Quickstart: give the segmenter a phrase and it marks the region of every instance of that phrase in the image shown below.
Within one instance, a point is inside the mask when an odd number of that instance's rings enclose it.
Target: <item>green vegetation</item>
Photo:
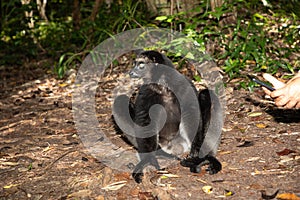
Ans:
[[[156,18],[165,26],[170,23],[178,24],[184,22],[185,26],[183,32],[194,39],[199,43],[203,45],[213,40],[218,45],[213,53],[213,57],[220,61],[223,69],[230,79],[245,76],[245,73],[250,73],[263,71],[274,74],[281,69],[292,74],[294,73],[295,69],[300,70],[299,52],[300,48],[300,25],[299,16],[293,13],[288,14],[279,8],[275,9],[266,9],[261,5],[261,10],[257,10],[258,8],[254,7],[255,3],[248,3],[245,1],[240,1],[234,5],[224,3],[222,7],[217,8],[215,12],[209,11],[191,19],[185,19],[182,13],[175,16],[160,16]],[[220,26],[222,16],[227,16],[233,13],[238,13],[236,20],[232,23],[224,26]],[[249,86],[251,90],[255,83],[247,84],[241,81],[240,86],[245,88]],[[197,31],[200,25],[201,31]],[[258,0],[256,3],[261,4]]]
[[[256,0],[249,1],[243,0],[226,2],[220,7],[216,7],[213,12],[209,7],[209,2],[205,1],[191,11],[197,15],[187,17],[186,12],[182,12],[171,15],[162,15],[154,17],[148,10],[144,0],[133,1],[129,0],[115,1],[109,5],[102,3],[94,16],[95,1],[80,1],[79,10],[80,21],[74,19],[75,1],[69,1],[53,0],[48,2],[46,9],[47,19],[42,19],[36,9],[37,5],[32,0],[30,4],[22,4],[17,0],[11,1],[1,1],[1,10],[0,57],[1,55],[0,65],[20,64],[27,59],[38,59],[42,57],[52,57],[56,62],[54,70],[61,79],[67,69],[78,66],[91,49],[107,38],[123,31],[137,28],[150,26],[168,28],[179,30],[197,42],[204,51],[204,46],[211,46],[208,50],[229,77],[231,79],[242,77],[247,73],[264,71],[273,74],[279,71],[285,71],[291,74],[300,69],[299,53],[300,49],[300,2],[296,0],[289,1],[285,0],[278,3],[263,5],[262,1]],[[241,87],[253,87],[253,83],[248,84],[241,82]],[[26,12],[34,11],[32,17],[24,17]],[[34,27],[29,27],[30,20],[34,21]],[[181,55],[177,53],[174,57]]]
[[[36,58],[42,56],[49,56],[57,60],[57,66],[55,70],[62,77],[63,68],[73,67],[79,61],[95,46],[112,35],[123,31],[140,27],[147,24],[147,13],[143,12],[147,9],[141,1],[122,0],[121,4],[117,3],[113,3],[108,10],[107,4],[102,4],[99,8],[95,19],[91,20],[91,15],[95,1],[80,1],[80,21],[79,27],[75,27],[74,21],[72,17],[72,13],[73,1],[51,0],[47,5],[46,11],[48,15],[48,21],[42,20],[36,10],[37,6],[34,1],[27,5],[21,5],[20,0],[14,0],[10,1],[1,1],[1,22],[0,43],[1,47],[0,54],[4,58],[0,60],[0,65],[11,64],[22,64],[22,60],[26,58]],[[26,17],[24,12],[34,10],[32,17]],[[34,26],[29,28],[28,24],[32,18],[34,22]]]

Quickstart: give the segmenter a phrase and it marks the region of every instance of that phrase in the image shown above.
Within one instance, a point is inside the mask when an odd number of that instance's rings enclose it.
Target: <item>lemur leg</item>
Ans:
[[[140,162],[136,165],[134,170],[133,171],[132,175],[134,179],[137,183],[141,183],[142,181],[143,173],[143,169],[149,165],[151,165],[158,169],[160,168],[156,157],[157,141],[157,137],[155,134],[154,136],[147,138],[137,138],[138,150],[139,155],[140,159]]]
[[[200,150],[202,145],[203,145],[210,122],[211,112],[211,102],[209,90],[205,89],[199,93],[198,98],[200,110],[201,111],[200,114],[201,114],[200,119],[198,130],[193,140],[189,157],[194,158],[198,158],[200,154]]]
[[[215,174],[222,170],[222,166],[221,164],[214,156],[208,155],[203,158],[195,157],[189,157],[183,160],[182,160],[180,164],[185,167],[189,167],[191,172],[196,173],[200,173],[201,171],[201,167],[208,164],[209,165],[207,169],[205,170],[209,172],[209,174]]]
[[[181,161],[181,165],[185,167],[189,167],[191,172],[195,173],[199,173],[201,171],[201,167],[204,165],[208,164],[209,165],[206,171],[209,171],[210,174],[215,174],[219,172],[222,168],[222,167],[221,163],[213,156],[209,154],[205,156],[200,158],[199,156],[200,154],[200,150],[205,138],[210,123],[211,117],[211,110],[212,104],[211,99],[210,92],[207,88],[199,93],[198,99],[201,111],[201,117],[202,127],[200,123],[198,131],[193,141],[191,151],[189,157]],[[211,151],[214,152],[215,150]]]

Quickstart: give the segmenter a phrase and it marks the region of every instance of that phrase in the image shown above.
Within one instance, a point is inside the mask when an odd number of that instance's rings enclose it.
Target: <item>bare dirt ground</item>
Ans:
[[[205,173],[193,174],[176,162],[166,169],[165,175],[152,171],[146,173],[142,184],[136,184],[131,177],[130,173],[112,169],[90,155],[78,136],[75,126],[72,113],[72,93],[74,86],[71,80],[58,80],[41,68],[39,62],[21,67],[1,67],[0,92],[0,199],[137,199],[141,200],[160,199],[217,199],[221,198],[232,199],[261,199],[263,189],[269,196],[279,189],[279,193],[300,194],[300,112],[296,110],[283,110],[275,108],[268,101],[263,101],[261,90],[257,89],[253,94],[248,91],[236,89],[237,80],[227,84],[226,89],[227,106],[222,138],[217,157],[223,163],[223,170],[214,176]],[[111,118],[111,112],[110,91],[119,75],[129,69],[121,66],[115,70],[108,70],[99,86],[96,100],[97,106],[97,116],[103,130],[116,144],[129,147],[115,131]],[[203,192],[203,186],[209,186],[213,189],[210,194]]]

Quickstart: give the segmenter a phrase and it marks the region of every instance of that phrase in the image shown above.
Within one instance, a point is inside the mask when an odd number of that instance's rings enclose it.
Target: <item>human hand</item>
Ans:
[[[299,75],[297,75],[285,84],[269,74],[263,74],[263,77],[273,85],[275,89],[276,90],[272,92],[267,89],[263,87],[263,89],[267,95],[271,96],[274,100],[276,106],[290,109],[295,107],[296,108],[300,108],[300,73],[297,74]]]

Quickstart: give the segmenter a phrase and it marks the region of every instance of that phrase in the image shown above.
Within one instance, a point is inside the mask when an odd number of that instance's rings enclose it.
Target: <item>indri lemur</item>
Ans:
[[[208,170],[210,174],[214,174],[221,170],[221,163],[214,157],[217,150],[219,141],[216,141],[217,145],[209,147],[210,144],[205,144],[211,149],[204,156],[201,152],[201,147],[206,142],[204,142],[211,120],[212,106],[216,112],[221,112],[220,105],[218,98],[213,91],[206,89],[198,93],[192,82],[183,77],[188,84],[182,84],[180,81],[176,86],[177,93],[183,96],[180,101],[169,86],[178,79],[176,74],[172,78],[167,72],[168,68],[179,73],[174,69],[172,62],[164,55],[155,51],[144,51],[139,54],[135,60],[134,67],[130,72],[130,78],[140,78],[145,80],[145,84],[140,87],[134,102],[130,101],[126,95],[121,95],[116,98],[114,102],[114,109],[113,113],[117,124],[122,123],[128,128],[126,130],[135,133],[124,133],[127,138],[138,150],[140,161],[134,168],[132,175],[136,182],[141,183],[144,169],[147,165],[152,165],[158,169],[160,168],[157,160],[157,156],[163,156],[180,160],[177,156],[184,152],[190,151],[189,156],[180,161],[182,166],[189,167],[191,172],[199,173],[202,165],[209,164]],[[182,113],[183,107],[179,104],[183,102],[188,106],[194,103],[201,111],[195,112],[198,116],[192,118],[188,118],[187,114],[194,113],[193,107],[185,114]],[[187,131],[191,122],[197,125],[193,135]],[[152,107],[157,104],[163,106],[164,110],[160,109],[154,109],[151,111]],[[142,128],[150,124],[154,125],[146,129]],[[195,96],[194,102],[191,102],[191,96]],[[129,108],[123,106],[129,104]]]

